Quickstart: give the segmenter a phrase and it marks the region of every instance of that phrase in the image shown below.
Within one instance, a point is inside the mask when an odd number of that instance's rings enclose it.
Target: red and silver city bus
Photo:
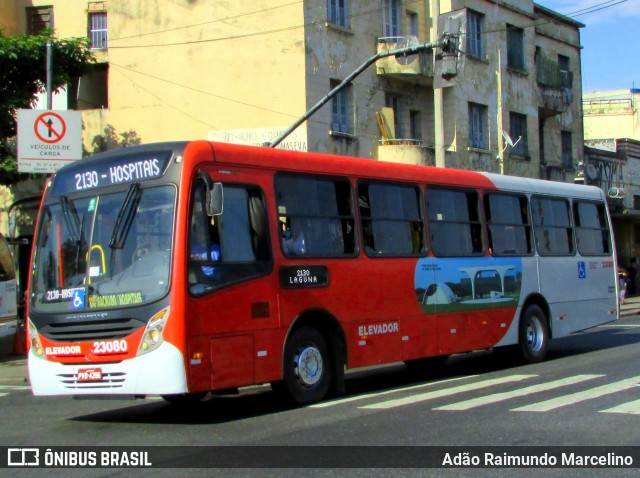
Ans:
[[[531,363],[544,359],[549,340],[617,319],[618,311],[615,256],[605,195],[599,188],[458,170],[398,164],[320,154],[197,141],[143,145],[97,155],[62,168],[46,185],[34,238],[28,300],[29,375],[35,395],[70,395],[95,394],[160,395],[171,401],[198,399],[210,391],[267,383],[286,391],[299,403],[310,403],[344,389],[345,370],[400,361],[425,366],[455,353],[506,346],[516,349]]]

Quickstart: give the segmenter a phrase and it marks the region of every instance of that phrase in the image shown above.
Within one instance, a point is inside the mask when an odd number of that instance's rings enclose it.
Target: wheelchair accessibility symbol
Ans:
[[[586,271],[585,262],[581,261],[579,261],[578,264],[578,275],[579,279],[585,279],[586,277]]]
[[[85,308],[85,290],[83,289],[78,289],[73,292],[72,299],[72,309],[81,309]]]

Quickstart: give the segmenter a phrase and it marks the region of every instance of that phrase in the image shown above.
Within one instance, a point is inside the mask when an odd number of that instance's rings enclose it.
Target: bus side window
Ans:
[[[275,180],[278,218],[282,251],[288,257],[306,256],[311,257],[330,257],[351,256],[355,254],[356,248],[351,188],[349,182],[342,178],[331,179],[308,176],[292,176],[278,175]]]
[[[388,183],[361,183],[358,187],[358,193],[364,243],[366,255],[377,256],[411,256],[422,255],[425,251],[424,242],[423,223],[420,205],[420,196],[418,187]]]
[[[609,239],[609,234],[604,205],[580,201],[576,201],[573,206],[576,229],[576,234],[578,249],[581,255],[607,255],[611,254],[611,249]]]
[[[528,255],[532,253],[532,248],[527,197],[498,193],[488,193],[484,197],[485,210],[488,228],[489,246],[493,254],[497,256],[504,255]]]
[[[533,197],[531,201],[531,207],[533,219],[534,231],[536,246],[540,255],[574,255],[573,229],[569,212],[569,206],[567,201],[559,198],[539,197]]]
[[[482,227],[479,214],[478,194],[474,191],[453,190],[434,188],[428,188],[426,192],[426,200],[429,234],[433,251],[436,256],[461,256],[480,255],[485,250],[482,241]]]
[[[258,188],[225,184],[223,212],[220,216],[209,217],[206,212],[205,204],[206,192],[204,182],[197,181],[192,196],[189,243],[190,247],[188,278],[191,293],[198,295],[213,289],[265,274],[269,272],[271,261],[265,205],[262,193]]]

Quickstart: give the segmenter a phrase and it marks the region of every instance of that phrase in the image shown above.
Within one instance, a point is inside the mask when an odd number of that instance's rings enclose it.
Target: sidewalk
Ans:
[[[29,385],[28,381],[27,362],[26,357],[23,353],[22,355],[9,355],[0,357],[0,389],[4,386],[22,386]]]
[[[620,317],[630,316],[631,315],[636,315],[640,314],[640,295],[636,294],[635,296],[625,298],[625,303],[621,306]]]

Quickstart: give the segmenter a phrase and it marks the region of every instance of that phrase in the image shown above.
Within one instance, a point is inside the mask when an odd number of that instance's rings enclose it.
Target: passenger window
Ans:
[[[224,194],[223,213],[219,216],[208,217],[205,206],[206,188],[204,181],[198,180],[193,189],[190,225],[188,271],[190,290],[193,294],[201,294],[213,289],[269,273],[272,266],[268,235],[265,205],[262,193],[257,187],[224,184]]]
[[[478,194],[474,191],[461,191],[433,188],[429,188],[426,193],[426,199],[429,235],[433,252],[436,256],[464,256],[481,255],[484,251],[482,236],[482,227],[478,207]]]
[[[581,255],[610,255],[612,251],[605,208],[604,204],[600,204],[585,202],[575,202],[573,206],[576,230],[576,234],[578,250]]]
[[[485,211],[487,222],[489,246],[492,254],[496,256],[525,255],[531,255],[533,251],[527,197],[521,196],[491,193],[484,196]]]
[[[574,255],[575,249],[573,239],[573,230],[569,213],[569,206],[567,200],[542,197],[533,197],[531,201],[531,211],[533,220],[535,241],[537,250],[540,255]]]
[[[338,257],[353,256],[356,251],[354,210],[350,183],[344,178],[318,178],[307,176],[294,176],[283,175],[276,177],[275,183],[280,239],[283,253],[289,257]]]
[[[363,183],[358,186],[358,199],[361,217],[364,246],[366,254],[373,257],[388,256],[417,256],[425,254],[423,224],[420,208],[419,191],[417,187],[378,183]]]

